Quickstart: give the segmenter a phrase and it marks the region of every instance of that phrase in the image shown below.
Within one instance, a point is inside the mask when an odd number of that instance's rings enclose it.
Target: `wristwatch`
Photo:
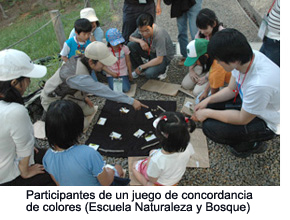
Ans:
[[[142,71],[143,70],[141,66],[139,66],[138,69],[141,73]]]

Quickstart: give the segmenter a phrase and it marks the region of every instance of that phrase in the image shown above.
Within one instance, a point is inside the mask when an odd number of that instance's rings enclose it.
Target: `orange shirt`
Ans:
[[[226,84],[224,83],[229,83],[231,76],[231,72],[229,72],[225,71],[223,67],[219,64],[218,64],[216,60],[214,60],[212,65],[210,69],[209,75],[209,79],[210,87],[214,89],[217,89],[224,86]]]

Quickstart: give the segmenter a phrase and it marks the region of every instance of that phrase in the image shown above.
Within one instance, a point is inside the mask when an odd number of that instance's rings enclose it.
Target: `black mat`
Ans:
[[[163,111],[156,106],[158,106],[167,111],[176,111],[176,101],[150,101],[142,100],[143,103],[149,106],[149,109],[143,108],[139,111],[135,111],[132,106],[126,104],[114,102],[107,100],[99,117],[107,118],[105,125],[101,125],[95,124],[92,132],[86,143],[88,146],[90,143],[99,145],[98,151],[103,155],[108,156],[120,157],[137,156],[147,156],[150,150],[158,147],[159,139],[155,139],[148,142],[145,140],[145,136],[149,134],[154,134],[155,130],[152,124],[153,122]],[[146,132],[142,137],[138,138],[133,135],[139,128]],[[109,136],[113,131],[122,135],[120,140],[113,139]],[[145,113],[150,111],[154,117],[151,119],[146,119]],[[127,114],[121,113],[119,109],[125,107],[130,110]]]

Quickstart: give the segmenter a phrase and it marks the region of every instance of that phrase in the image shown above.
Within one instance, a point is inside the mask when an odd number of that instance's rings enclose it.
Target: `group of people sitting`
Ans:
[[[84,117],[93,114],[93,102],[87,97],[88,93],[114,101],[130,104],[137,110],[148,107],[137,100],[129,97],[124,93],[130,89],[130,82],[135,78],[143,76],[147,78],[164,79],[169,65],[174,56],[174,46],[166,30],[156,24],[152,15],[145,13],[140,14],[136,21],[137,29],[130,36],[127,45],[121,33],[115,28],[110,28],[105,35],[107,45],[101,42],[103,34],[93,8],[85,8],[80,12],[81,18],[76,21],[70,37],[64,44],[61,54],[64,63],[46,83],[41,95],[41,102],[45,112],[45,129],[50,147],[47,151],[34,148],[35,144],[32,125],[22,97],[32,78],[42,78],[46,73],[46,67],[34,64],[24,52],[12,49],[0,51],[0,122],[4,125],[0,129],[0,185],[118,185],[124,176],[123,167],[106,165],[99,153],[89,146],[78,144],[78,138],[89,125]],[[245,36],[236,29],[224,28],[211,9],[202,9],[197,16],[196,23],[198,30],[196,38],[187,45],[187,56],[184,65],[189,67],[189,72],[182,81],[182,86],[193,91],[197,101],[194,114],[189,119],[179,112],[164,112],[153,123],[160,142],[160,149],[152,151],[147,159],[134,163],[133,173],[142,185],[177,185],[185,171],[187,163],[194,150],[189,141],[189,133],[195,129],[195,121],[201,121],[204,134],[215,142],[228,145],[229,151],[238,157],[247,157],[252,154],[265,152],[267,148],[265,141],[271,139],[280,134],[280,68],[262,53],[251,48]],[[97,75],[102,72],[106,74],[109,86],[99,82]],[[116,86],[121,81],[123,91],[117,91]]]

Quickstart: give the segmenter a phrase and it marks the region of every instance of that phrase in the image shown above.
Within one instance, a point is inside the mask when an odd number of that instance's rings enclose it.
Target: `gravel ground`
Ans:
[[[210,166],[209,168],[188,168],[179,184],[182,186],[220,186],[224,185],[237,186],[275,186],[280,185],[280,137],[278,136],[272,140],[267,141],[268,149],[265,153],[257,155],[253,155],[245,159],[235,158],[227,149],[225,145],[215,143],[208,139],[208,143]],[[203,7],[207,7],[215,10],[220,20],[224,23],[226,27],[234,27],[242,31],[247,37],[249,41],[258,41],[257,37],[257,29],[253,24],[246,16],[239,6],[236,0],[203,0]],[[146,81],[143,77],[135,80],[137,84],[137,90],[135,98],[139,100],[172,100],[177,102],[177,111],[180,111],[186,95],[180,92],[174,97],[146,91],[139,89]],[[170,19],[169,14],[169,7],[163,6],[163,14],[157,18],[157,23],[166,28],[172,37],[173,41],[177,41],[177,31],[175,19]],[[174,83],[180,83],[187,72],[187,67],[177,67],[178,57],[171,62],[169,69],[168,78],[164,81]],[[120,20],[121,16],[122,0],[119,5],[116,5],[118,9],[112,22],[105,24],[104,31],[111,27],[116,27],[121,30]],[[268,10],[270,0],[254,0],[251,4],[261,12]],[[127,158],[103,157],[107,162],[113,164],[118,163],[128,170],[128,162]],[[81,137],[80,142],[83,143],[87,140],[101,111],[98,112],[91,125],[85,134]],[[93,102],[98,105],[100,111],[106,101],[102,98],[92,97]],[[38,140],[39,146],[48,147],[47,141]],[[197,127],[201,127],[201,123],[197,123]],[[227,10],[224,9],[227,4]]]

